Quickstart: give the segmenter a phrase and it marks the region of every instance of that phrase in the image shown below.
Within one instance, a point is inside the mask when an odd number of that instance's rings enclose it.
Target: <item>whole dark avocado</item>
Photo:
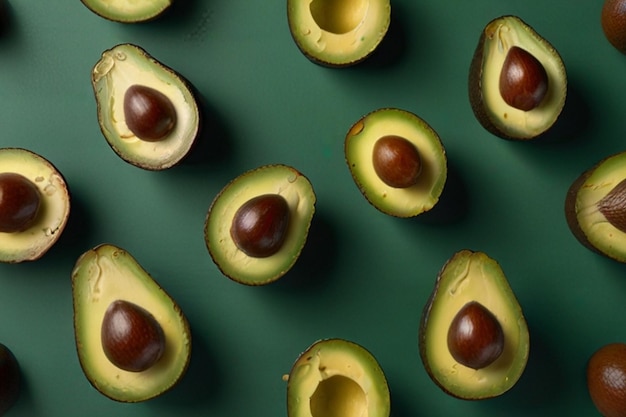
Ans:
[[[0,342],[0,416],[4,415],[18,400],[21,389],[21,376],[19,364],[16,358],[10,349],[5,345]]]

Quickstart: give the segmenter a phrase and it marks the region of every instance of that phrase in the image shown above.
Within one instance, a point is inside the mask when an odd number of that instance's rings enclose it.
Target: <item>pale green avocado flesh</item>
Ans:
[[[626,179],[626,152],[621,152],[605,159],[584,174],[570,191],[571,196],[567,203],[566,210],[570,211],[568,221],[573,229],[577,231],[577,236],[583,243],[596,251],[620,262],[626,262],[626,233],[620,230],[610,223],[605,216],[598,208],[598,203],[620,183]]]
[[[404,110],[389,108],[383,108],[370,113],[362,118],[351,127],[345,139],[345,157],[352,176],[359,189],[368,201],[379,210],[387,214],[398,217],[412,217],[432,209],[440,199],[447,177],[447,160],[445,150],[439,136],[425,121],[414,114]],[[395,188],[388,185],[378,177],[374,169],[372,160],[374,146],[378,139],[390,135],[395,135],[408,140],[416,147],[421,157],[422,167],[417,184],[407,188]]]
[[[223,274],[237,282],[248,285],[262,285],[276,280],[288,272],[295,263],[304,247],[315,208],[316,197],[312,185],[304,175],[292,167],[284,165],[277,164],[263,166],[244,173],[233,180],[219,193],[209,208],[205,224],[205,239],[208,250],[213,260]],[[268,257],[252,257],[240,250],[231,237],[230,230],[237,210],[250,199],[265,194],[276,194],[284,197],[289,207],[290,217],[285,238],[278,252]]]
[[[557,120],[565,104],[567,88],[567,77],[564,64],[556,49],[528,25],[516,16],[503,16],[490,22],[485,28],[480,40],[482,44],[478,46],[471,71],[476,72],[470,76],[470,93],[479,97],[471,97],[473,107],[481,106],[474,109],[482,123],[488,125],[488,129],[500,136],[516,139],[532,139],[547,131]],[[538,107],[528,111],[520,110],[509,105],[503,99],[499,89],[500,74],[509,49],[514,46],[518,46],[531,54],[543,65],[548,77],[548,91]]]
[[[313,61],[327,66],[343,66],[352,65],[362,61],[374,52],[386,34],[390,23],[391,6],[389,0],[287,0],[287,6],[289,27],[293,38],[303,54]]]
[[[169,8],[173,0],[82,0],[82,3],[94,13],[106,19],[123,23],[136,23],[151,20],[159,16]]]
[[[419,334],[420,352],[423,363],[433,381],[448,394],[462,399],[475,400],[499,396],[513,387],[522,375],[527,363],[529,352],[529,332],[520,306],[499,264],[484,253],[462,250],[455,254],[440,271],[435,288],[423,312]],[[470,301],[477,301],[494,314],[501,326],[504,333],[504,348],[500,356],[491,364],[481,369],[473,369],[460,364],[452,357],[447,344],[447,336],[451,323],[458,312]]]
[[[62,175],[53,164],[41,156],[29,150],[18,148],[0,148],[0,173],[17,173],[31,181],[38,189],[41,201],[39,210],[33,224],[26,229],[18,232],[0,232],[0,262],[13,263],[36,260],[43,256],[59,239],[69,219],[70,209],[70,196],[68,187]]]
[[[372,354],[360,345],[341,339],[326,339],[315,343],[299,356],[288,377],[287,398],[288,417],[344,417],[351,416],[388,417],[390,413],[390,394],[386,379],[382,369]]]
[[[190,151],[198,135],[200,124],[200,111],[194,94],[187,82],[176,72],[155,59],[140,47],[130,44],[121,44],[103,52],[101,57],[92,69],[92,83],[97,105],[98,120],[103,135],[115,153],[127,162],[139,167],[150,170],[163,170],[178,164]],[[128,88],[134,85],[139,85],[151,88],[164,94],[173,104],[176,115],[176,123],[172,131],[163,139],[156,141],[146,141],[137,137],[126,124],[124,108],[124,96]]]
[[[191,351],[191,336],[187,319],[175,301],[164,291],[129,253],[116,246],[104,244],[86,252],[78,259],[72,272],[72,281],[74,316],[74,326],[77,352],[80,364],[89,382],[102,394],[114,400],[122,402],[140,402],[159,396],[176,385],[183,376],[189,363]],[[101,340],[101,331],[104,315],[110,304],[118,300],[127,301],[145,309],[153,316],[162,328],[165,339],[165,349],[161,358],[152,367],[140,372],[125,371],[114,365],[105,355]]]

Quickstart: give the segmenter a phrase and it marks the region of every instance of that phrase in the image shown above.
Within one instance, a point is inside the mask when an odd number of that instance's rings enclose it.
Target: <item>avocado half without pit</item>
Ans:
[[[201,119],[200,111],[193,88],[183,77],[148,54],[144,49],[132,44],[121,44],[103,52],[101,58],[92,69],[92,85],[96,100],[98,121],[102,132],[109,145],[119,157],[131,164],[147,170],[163,170],[178,164],[191,150],[199,134]]]
[[[389,0],[287,0],[287,15],[290,32],[297,46],[304,55],[315,63],[331,67],[343,67],[357,64],[371,55],[376,49],[386,34],[390,24],[391,5]]]
[[[568,225],[574,236],[586,247],[595,252],[622,263],[626,263],[626,152],[620,152],[602,160],[581,174],[569,187],[565,200],[565,214]]]
[[[363,347],[353,342],[341,339],[324,339],[315,343],[300,355],[294,364],[288,377],[287,396],[288,417],[345,417],[349,416],[388,417],[390,413],[390,395],[388,385],[383,370],[373,355]]]
[[[209,208],[205,224],[205,239],[208,250],[213,260],[223,274],[237,282],[248,285],[263,285],[276,280],[288,272],[295,263],[306,241],[311,221],[314,213],[316,198],[312,185],[304,175],[292,167],[280,164],[263,166],[243,173],[226,185],[216,197]]]
[[[414,114],[407,111],[393,108],[384,108],[369,113],[356,122],[347,133],[345,140],[345,158],[353,178],[360,191],[373,206],[382,212],[397,217],[413,217],[432,209],[439,200],[447,178],[447,160],[445,150],[438,135],[425,121]]]
[[[514,386],[521,376],[526,366],[529,352],[529,333],[522,310],[499,264],[484,253],[462,250],[453,255],[439,272],[434,289],[422,313],[419,335],[420,355],[425,368],[433,381],[445,392],[455,397],[468,400],[478,400],[499,396]]]
[[[58,241],[69,219],[70,207],[70,194],[64,178],[52,163],[43,157],[29,150],[18,148],[0,148],[0,262],[13,263],[36,260],[40,258]]]
[[[557,50],[545,39],[526,23],[516,16],[503,16],[489,22],[482,32],[470,66],[468,88],[471,107],[477,119],[485,129],[497,136],[507,139],[526,140],[537,138],[552,127],[560,115],[565,103],[567,91],[567,77],[564,64]]]
[[[72,272],[72,283],[75,339],[79,362],[88,381],[103,395],[119,402],[140,402],[159,396],[176,385],[185,373],[191,356],[191,336],[188,321],[179,306],[127,251],[109,244],[103,244],[86,252],[78,259]]]
[[[149,21],[161,16],[171,5],[174,0],[81,0],[84,5],[94,13],[106,19],[122,23],[135,23]]]

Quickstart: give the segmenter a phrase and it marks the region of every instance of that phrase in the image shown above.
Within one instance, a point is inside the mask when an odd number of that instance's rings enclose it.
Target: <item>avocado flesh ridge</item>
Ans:
[[[116,152],[125,159],[134,161],[141,165],[158,166],[170,166],[177,162],[190,148],[195,138],[198,128],[199,111],[192,93],[174,73],[150,57],[142,50],[130,44],[122,44],[104,52],[92,70],[92,81],[98,104],[99,119],[104,135]],[[162,141],[144,141],[135,136],[126,125],[124,110],[124,95],[127,89],[134,84],[138,84],[153,88],[166,95],[175,107],[177,120],[173,130]]]
[[[51,167],[48,162],[29,152],[16,149],[2,149],[0,153],[0,172],[14,172],[22,175],[34,183],[39,190],[41,198],[41,206],[35,224],[23,231],[14,233],[6,233],[0,232],[0,262],[18,262],[24,260],[30,260],[38,257],[42,249],[54,243],[58,238],[57,234],[61,232],[67,222],[70,208],[68,191],[66,183],[57,170]]]
[[[516,299],[499,265],[482,253],[472,253],[465,251],[456,256],[443,273],[432,301],[425,332],[423,336],[428,364],[432,373],[446,390],[461,398],[475,399],[499,395],[512,387],[521,375],[527,361],[529,342],[527,325]],[[487,367],[476,370],[461,365],[452,357],[447,346],[447,335],[450,325],[458,311],[469,301],[478,301],[496,316],[503,330],[505,343],[504,350],[498,359]]]
[[[134,402],[146,400],[162,393],[175,384],[184,372],[190,355],[191,343],[187,322],[177,306],[128,253],[111,245],[103,245],[84,254],[78,261],[72,275],[74,295],[74,313],[77,349],[81,365],[89,381],[101,392],[105,395],[119,401]],[[100,330],[105,312],[112,302],[121,299],[139,305],[151,313],[163,329],[166,343],[163,355],[157,363],[147,370],[140,372],[130,372],[122,370],[111,363],[105,355],[102,347]]]
[[[219,261],[219,267],[226,276],[252,284],[260,284],[289,269],[299,254],[305,241],[314,210],[315,196],[308,180],[291,168],[284,166],[274,166],[267,169],[263,169],[253,172],[233,181],[213,205],[207,224],[208,239],[213,257]],[[280,249],[271,257],[259,258],[248,256],[236,246],[230,235],[230,229],[237,210],[246,202],[256,196],[264,194],[278,194],[285,198],[290,208],[290,218],[286,237]]]
[[[367,199],[382,211],[400,217],[409,217],[431,209],[437,202],[444,187],[447,175],[447,168],[444,150],[437,135],[422,121],[401,111],[390,110],[371,114],[366,117],[360,131],[352,131],[347,152],[349,164],[354,176]],[[397,135],[410,141],[417,147],[422,163],[422,169],[417,184],[408,188],[393,188],[382,181],[373,169],[372,160],[374,145],[379,138],[388,135]]]
[[[621,153],[608,158],[595,168],[579,189],[576,200],[576,216],[580,227],[591,245],[610,256],[622,261],[626,261],[626,234],[613,226],[598,209],[597,204],[603,198],[626,177],[626,153]]]
[[[303,1],[293,0],[288,0],[288,8],[289,22],[292,33],[298,44],[306,53],[315,59],[333,65],[342,65],[361,60],[376,48],[386,33],[390,23],[390,5],[388,0],[380,1],[369,0],[363,11],[363,20],[352,29],[344,33],[335,33],[322,29],[315,20],[311,12],[311,4],[314,0]]]
[[[387,417],[389,413],[389,393],[385,377],[379,365],[371,355],[361,347],[350,342],[338,340],[330,340],[317,343],[300,356],[289,376],[288,403],[290,417],[312,417],[310,400],[321,382],[335,376],[344,376],[357,383],[366,396],[367,412],[364,416],[373,417]],[[359,404],[353,406],[358,409]]]
[[[123,0],[82,0],[88,7],[97,14],[109,19],[122,22],[127,21],[140,21],[147,20],[158,15],[164,10],[171,5],[172,0],[145,0],[141,1]]]
[[[547,130],[555,121],[564,105],[567,85],[563,64],[557,52],[528,27],[515,18],[511,17],[504,17],[489,24],[485,30],[485,41],[483,53],[483,73],[481,79],[481,87],[484,103],[489,112],[491,120],[499,130],[513,137],[524,138],[529,138],[537,136]],[[510,106],[503,100],[499,90],[499,78],[508,50],[514,46],[518,46],[527,51],[539,60],[548,74],[548,92],[538,107],[526,112]]]

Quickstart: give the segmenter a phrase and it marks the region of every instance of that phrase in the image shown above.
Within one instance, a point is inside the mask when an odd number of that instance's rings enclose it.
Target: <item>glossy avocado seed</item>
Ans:
[[[173,104],[169,98],[158,90],[142,85],[132,85],[126,91],[124,97],[124,113],[127,126],[138,138],[147,141],[157,141],[162,139],[172,132],[176,123],[176,111]]]
[[[480,303],[473,301],[467,303],[455,316],[448,330],[447,343],[451,354],[455,360],[463,365],[473,369],[482,369],[494,362],[501,354],[504,349],[504,334],[501,326],[496,317]]]
[[[238,248],[249,256],[259,258],[268,257],[278,252],[284,242],[290,219],[290,211],[289,206],[285,198],[277,194],[265,194],[250,199],[239,208],[234,216],[230,231],[231,237]]]
[[[613,226],[619,230],[626,233],[626,179],[624,179],[599,201],[597,205],[598,209]]]
[[[525,50],[516,46],[510,48],[507,54],[500,74],[499,87],[502,97],[507,104],[520,110],[529,111],[537,107],[545,97],[548,90],[548,76],[546,71],[541,62],[531,54]]]
[[[23,231],[32,225],[38,214],[41,204],[41,196],[37,186],[28,179],[20,174],[7,172],[0,174],[0,232],[11,233]]]
[[[594,404],[602,416],[607,417],[626,417],[626,344],[622,343],[612,343],[602,347],[592,355],[587,365],[587,385],[590,396]]]
[[[626,0],[605,0],[601,13],[601,25],[606,38],[614,47],[622,53],[626,54]]]
[[[418,151],[414,144],[402,137],[390,135],[378,139],[374,145],[372,159],[374,169],[379,178],[388,185],[395,188],[407,188],[416,184],[422,167],[421,159]]]
[[[132,372],[140,372],[149,369],[160,359],[165,349],[165,338],[162,328],[156,320],[149,312],[135,304],[118,299],[110,304],[104,316],[101,329],[101,341],[104,352],[108,359],[116,366],[121,369]]]

